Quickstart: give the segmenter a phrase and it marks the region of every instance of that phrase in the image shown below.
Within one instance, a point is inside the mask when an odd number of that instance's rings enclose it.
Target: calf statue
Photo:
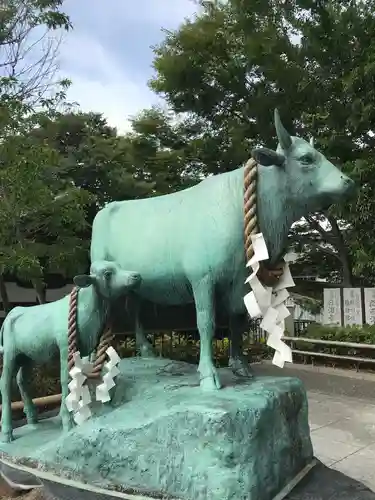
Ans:
[[[142,277],[142,282],[136,294],[138,312],[143,298],[160,305],[195,304],[197,324],[200,336],[200,353],[199,370],[201,387],[205,389],[220,388],[220,381],[213,362],[212,341],[215,330],[215,307],[226,307],[231,334],[230,366],[237,372],[250,375],[250,370],[242,356],[242,337],[246,327],[247,315],[243,299],[247,291],[245,281],[247,277],[244,244],[244,218],[243,214],[244,166],[233,171],[207,178],[193,187],[171,194],[152,198],[110,203],[98,212],[93,222],[91,252],[91,261],[111,259],[124,269],[138,269]],[[325,209],[353,191],[354,183],[308,142],[300,138],[291,136],[284,127],[276,109],[275,114],[275,127],[279,143],[276,151],[265,148],[254,149],[253,156],[258,163],[257,200],[259,229],[263,233],[268,249],[271,265],[277,263],[286,251],[288,232],[292,224],[308,213]],[[139,319],[135,327],[138,347],[147,352],[148,348]]]
[[[68,392],[68,329],[69,295],[59,300],[46,304],[28,307],[16,307],[6,316],[0,331],[0,351],[3,355],[3,368],[1,377],[2,413],[1,417],[2,439],[7,442],[12,441],[11,384],[13,375],[17,372],[17,380],[28,424],[37,423],[37,414],[30,392],[31,369],[34,362],[44,363],[50,361],[55,352],[59,352],[60,360],[62,399],[60,413],[64,430],[70,430],[72,424],[71,417],[65,402]],[[77,343],[81,357],[87,356],[96,349],[110,309],[110,302],[120,295],[134,289],[140,284],[141,279],[140,274],[123,270],[115,263],[101,260],[92,263],[89,275],[79,275],[74,278],[74,283],[79,287],[77,317]]]

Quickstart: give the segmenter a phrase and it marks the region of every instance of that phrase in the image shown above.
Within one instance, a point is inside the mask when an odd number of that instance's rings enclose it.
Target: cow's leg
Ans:
[[[17,383],[19,388],[20,394],[24,404],[24,411],[26,418],[28,424],[36,424],[38,419],[37,416],[37,411],[32,399],[31,394],[32,367],[32,360],[24,360],[20,367],[17,374]]]
[[[146,337],[142,324],[139,319],[137,315],[135,328],[136,338],[136,349],[138,354],[142,357],[148,358],[152,358],[157,357],[153,347],[149,342]]]
[[[132,297],[134,307],[135,317],[135,323],[136,345],[136,350],[138,354],[142,357],[149,358],[153,358],[157,356],[154,350],[152,345],[148,341],[144,331],[143,326],[140,320],[141,300],[137,297]]]
[[[247,324],[247,318],[246,314],[230,314],[229,323],[231,335],[230,350],[230,354],[228,366],[229,366],[235,375],[246,377],[251,377],[253,376],[251,368],[243,353],[243,337]]]
[[[12,353],[5,351],[3,358],[3,367],[0,382],[2,401],[1,427],[2,431],[2,442],[9,442],[13,440],[12,414],[11,409],[11,393],[12,381],[15,370],[15,359]]]
[[[63,346],[60,345],[60,370],[61,392],[62,395],[61,400],[60,413],[59,413],[62,423],[63,430],[67,432],[72,429],[74,425],[73,416],[68,410],[66,404],[66,397],[68,396],[69,390],[68,386],[69,382],[68,361],[68,344],[64,342]]]
[[[196,309],[197,325],[200,336],[200,359],[198,369],[200,376],[200,387],[205,390],[221,389],[218,373],[213,363],[213,354],[212,343],[215,331],[215,307],[214,288],[212,283],[208,277],[207,279],[195,284],[192,284],[195,304]]]

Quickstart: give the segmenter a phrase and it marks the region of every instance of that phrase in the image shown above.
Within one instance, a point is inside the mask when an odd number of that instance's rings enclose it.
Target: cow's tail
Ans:
[[[107,215],[111,213],[111,206],[114,206],[115,201],[110,204],[105,206],[100,210],[96,214],[92,224],[92,229],[90,251],[90,258],[91,262],[102,260],[111,260],[108,255],[107,248],[107,236],[109,220]]]

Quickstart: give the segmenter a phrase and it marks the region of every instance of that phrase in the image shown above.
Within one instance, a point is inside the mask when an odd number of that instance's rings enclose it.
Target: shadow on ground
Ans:
[[[340,472],[325,466],[319,462],[310,472],[295,488],[286,498],[286,500],[375,500],[375,493],[360,482],[348,477]]]

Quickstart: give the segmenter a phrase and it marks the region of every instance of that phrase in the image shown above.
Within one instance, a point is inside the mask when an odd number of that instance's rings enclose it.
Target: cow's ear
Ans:
[[[275,165],[280,167],[284,165],[285,161],[284,155],[282,155],[270,149],[266,148],[257,148],[252,151],[252,156],[260,165],[265,166],[271,166]]]
[[[93,285],[94,278],[92,277],[93,276],[81,274],[83,275],[78,275],[73,278],[73,281],[76,286],[80,288],[84,288],[89,287],[92,283]]]

